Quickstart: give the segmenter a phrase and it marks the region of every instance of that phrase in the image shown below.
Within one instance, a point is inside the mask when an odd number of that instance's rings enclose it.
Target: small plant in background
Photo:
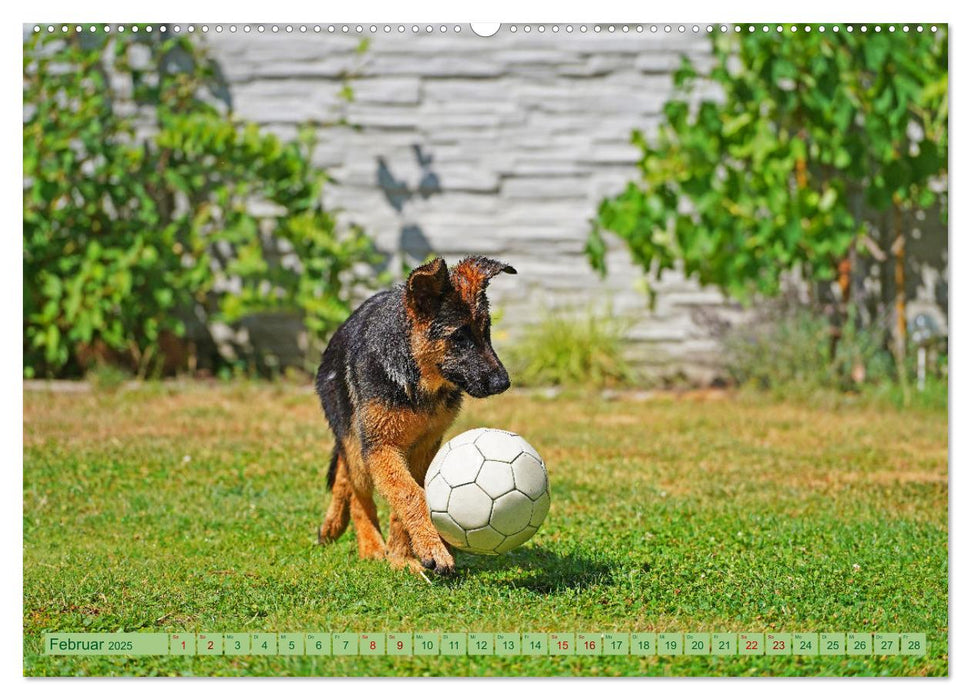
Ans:
[[[836,333],[828,320],[804,307],[777,308],[757,320],[728,329],[723,337],[728,371],[738,384],[783,393],[801,389],[809,391],[824,390],[862,392],[891,383],[897,376],[894,359],[886,344],[887,330],[881,326],[864,327],[855,322],[853,312],[842,329],[837,329],[839,341],[834,347]]]
[[[551,314],[538,323],[526,329],[522,337],[511,346],[506,354],[514,385],[529,386],[551,386],[598,388],[624,386],[632,383],[636,377],[623,355],[623,323],[608,317],[601,317],[589,312],[584,316],[571,316],[564,314]]]
[[[199,44],[187,37],[157,31],[107,35],[85,31],[67,34],[33,33],[24,43],[24,376],[77,376],[93,363],[110,361],[143,375],[159,373],[174,340],[184,339],[189,324],[205,334],[215,321],[233,325],[258,311],[297,313],[313,338],[322,339],[349,314],[347,289],[355,280],[355,265],[376,260],[372,242],[356,227],[339,234],[334,212],[322,207],[321,196],[328,174],[310,163],[316,135],[308,128],[291,144],[235,119],[219,101],[222,88],[216,68]]]
[[[860,322],[854,308],[850,307],[848,316],[839,330],[837,339],[832,346],[832,363],[837,379],[839,387],[845,390],[865,386],[891,382],[897,375],[893,354],[888,348],[888,337],[887,324],[872,324],[866,325]]]
[[[100,391],[107,392],[118,391],[131,377],[130,373],[115,365],[100,362],[89,368],[85,376],[86,380],[94,387]]]

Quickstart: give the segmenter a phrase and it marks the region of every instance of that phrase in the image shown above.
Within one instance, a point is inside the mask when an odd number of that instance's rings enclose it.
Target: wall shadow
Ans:
[[[422,148],[421,144],[413,144],[411,149],[420,171],[419,181],[413,184],[396,174],[392,166],[385,157],[379,156],[376,160],[375,183],[387,202],[402,220],[396,253],[400,256],[403,266],[413,267],[424,262],[434,251],[432,245],[419,224],[405,220],[404,214],[408,203],[417,199],[426,200],[443,192],[440,176],[432,169],[433,156]]]

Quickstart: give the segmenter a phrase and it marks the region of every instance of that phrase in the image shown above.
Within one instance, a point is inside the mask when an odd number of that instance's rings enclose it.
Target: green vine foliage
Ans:
[[[66,376],[84,371],[85,357],[95,347],[146,375],[160,368],[162,335],[185,336],[187,319],[204,327],[215,320],[232,324],[255,312],[275,311],[298,313],[311,334],[321,339],[350,313],[346,291],[357,263],[376,261],[375,249],[361,230],[352,228],[339,234],[334,212],[324,209],[320,198],[328,176],[310,163],[316,137],[310,126],[289,144],[235,119],[219,100],[219,72],[196,40],[160,31],[108,35],[84,31],[67,35],[40,33],[27,38],[24,47],[24,232],[24,376]]]
[[[641,150],[640,179],[601,203],[585,248],[591,264],[602,273],[606,273],[604,229],[624,239],[636,263],[657,276],[677,265],[704,284],[713,284],[740,301],[780,292],[780,274],[799,268],[806,279],[833,280],[839,263],[865,230],[867,212],[929,207],[944,200],[947,169],[948,84],[946,27],[906,32],[870,25],[866,33],[830,27],[823,33],[785,24],[780,34],[773,24],[769,33],[713,34],[714,69],[701,77],[686,58],[675,75],[676,96],[663,107],[663,120],[654,140],[636,131],[632,140]],[[720,95],[705,99],[691,98],[703,82]]]

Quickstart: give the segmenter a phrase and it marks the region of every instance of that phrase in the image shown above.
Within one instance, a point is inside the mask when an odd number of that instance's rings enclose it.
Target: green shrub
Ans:
[[[185,336],[187,321],[204,329],[216,321],[234,324],[254,311],[298,312],[313,337],[322,338],[350,312],[345,289],[356,263],[375,259],[372,245],[359,229],[339,236],[334,215],[320,204],[327,174],[310,163],[315,141],[309,128],[290,144],[232,118],[219,104],[218,71],[199,45],[187,37],[157,31],[107,35],[84,26],[81,33],[32,35],[24,42],[24,201],[24,372],[26,376],[78,376],[93,361],[110,360],[147,375],[162,368],[162,336]]]
[[[886,331],[881,328],[858,328],[852,318],[840,329],[835,329],[826,318],[800,308],[769,315],[765,318],[733,328],[726,333],[724,340],[728,370],[735,381],[741,385],[753,385],[761,389],[786,390],[799,386],[809,389],[851,390],[891,380],[895,377],[893,358],[886,346]]]
[[[781,41],[775,32],[711,33],[712,67],[703,77],[686,57],[673,75],[674,91],[663,107],[660,123],[654,133],[633,132],[632,143],[640,149],[639,176],[620,193],[601,202],[585,248],[593,268],[606,272],[606,230],[625,241],[634,261],[658,280],[666,270],[679,269],[704,285],[712,284],[738,300],[781,294],[785,275],[798,267],[806,280],[834,281],[840,264],[871,223],[880,228],[881,215],[929,208],[940,202],[946,212],[947,193],[934,184],[946,179],[948,163],[948,35],[945,27],[939,32],[812,32]],[[786,35],[800,27],[786,25]],[[708,84],[700,95],[694,90]]]
[[[552,313],[537,324],[526,329],[522,338],[511,346],[507,353],[508,363],[514,384],[525,386],[555,386],[597,388],[629,385],[634,379],[633,372],[623,356],[623,338],[624,324],[613,319],[600,317],[589,313],[581,318]]]

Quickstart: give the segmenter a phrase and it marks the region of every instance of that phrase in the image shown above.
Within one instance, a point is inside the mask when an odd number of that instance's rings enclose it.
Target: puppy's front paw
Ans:
[[[418,560],[411,556],[401,556],[393,554],[389,552],[388,559],[392,567],[396,570],[407,570],[414,574],[419,574],[424,575],[424,568]]]
[[[436,574],[443,575],[449,575],[454,573],[455,567],[454,559],[445,546],[444,543],[440,541],[418,556],[423,567],[430,570],[434,570]]]

